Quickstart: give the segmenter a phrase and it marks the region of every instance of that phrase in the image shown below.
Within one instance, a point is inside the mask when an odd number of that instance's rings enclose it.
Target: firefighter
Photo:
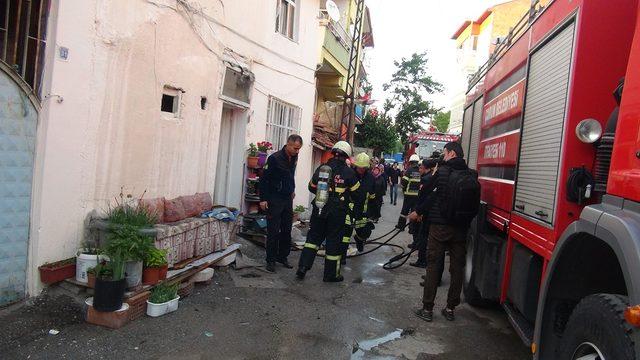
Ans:
[[[323,282],[340,282],[345,278],[340,274],[342,242],[346,227],[346,219],[350,212],[350,203],[354,202],[353,218],[360,218],[364,200],[358,191],[360,184],[354,171],[346,164],[346,160],[351,156],[351,147],[346,141],[339,141],[332,148],[333,158],[316,170],[309,184],[309,190],[316,195],[312,203],[313,208],[307,240],[302,250],[296,275],[300,280],[304,279],[306,273],[312,266],[317,252],[321,244],[326,241],[325,246],[326,251]]]
[[[409,160],[409,167],[405,172],[403,178],[402,176],[401,184],[404,196],[402,209],[398,221],[396,228],[400,230],[404,230],[407,220],[407,215],[414,210],[417,200],[420,187],[421,174],[419,170],[418,164],[420,160],[419,156],[416,154],[412,154]],[[418,237],[418,226],[414,223],[410,223],[409,228],[409,233],[413,234],[414,242],[411,246],[417,243]]]
[[[369,237],[374,227],[372,223],[367,219],[367,215],[369,204],[375,197],[373,189],[374,179],[369,169],[371,165],[370,157],[365,153],[360,153],[355,158],[354,164],[356,176],[361,186],[357,189],[359,199],[364,199],[359,219],[355,217],[355,205],[353,201],[349,204],[351,210],[351,214],[347,216],[345,226],[345,233],[342,240],[342,244],[341,265],[346,264],[346,256],[354,227],[356,233],[355,238],[358,251],[363,251],[365,242]]]

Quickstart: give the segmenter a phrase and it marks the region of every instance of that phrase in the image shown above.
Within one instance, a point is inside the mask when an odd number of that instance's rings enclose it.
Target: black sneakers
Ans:
[[[345,279],[344,278],[343,276],[338,276],[334,278],[323,278],[323,281],[326,282],[341,282]]]
[[[275,273],[275,262],[268,262],[266,266],[266,271],[271,273]]]
[[[302,267],[299,267],[296,273],[296,276],[298,280],[303,280],[305,277],[306,273],[308,269],[304,268],[306,267],[300,266]]]
[[[455,319],[454,309],[445,308],[443,308],[441,312],[445,319],[449,321],[454,321]]]
[[[415,315],[422,319],[423,320],[428,322],[432,322],[433,320],[433,311],[427,310],[423,308],[415,311]]]
[[[284,260],[278,260],[277,262],[281,264],[284,267],[288,269],[292,269],[293,267],[293,266],[289,264],[287,260],[286,259]]]

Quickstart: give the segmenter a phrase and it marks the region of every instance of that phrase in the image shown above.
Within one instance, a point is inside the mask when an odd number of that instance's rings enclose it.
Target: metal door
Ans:
[[[0,306],[19,300],[25,296],[25,288],[30,218],[31,199],[37,118],[37,110],[21,86],[9,75],[0,68]]]
[[[483,98],[479,98],[481,99],[476,100],[473,106],[473,120],[471,128],[470,143],[469,150],[468,154],[464,154],[468,160],[468,166],[473,169],[477,169],[478,149],[479,148],[480,136],[482,122],[483,106],[484,105]]]

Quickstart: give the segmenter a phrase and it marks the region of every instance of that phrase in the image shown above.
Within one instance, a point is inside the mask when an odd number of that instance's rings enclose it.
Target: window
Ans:
[[[221,99],[238,106],[249,108],[250,104],[250,92],[254,79],[254,75],[248,70],[237,67],[235,68],[227,67],[225,72],[222,89],[220,96]]]
[[[301,110],[300,108],[284,102],[271,96],[269,100],[267,120],[266,133],[267,141],[271,142],[275,150],[278,150],[284,146],[289,135],[293,133],[299,133],[300,127],[300,122]]]
[[[161,100],[161,110],[163,113],[167,113],[171,114],[175,117],[179,117],[180,110],[181,90],[170,86],[164,86],[163,92]]]
[[[296,6],[298,0],[278,0],[277,6],[276,27],[276,31],[286,37],[292,40],[297,40],[297,12]]]
[[[45,37],[49,5],[49,0],[0,0],[0,61],[3,61],[15,70],[18,75],[35,91],[36,95],[40,95],[41,82],[46,41]]]

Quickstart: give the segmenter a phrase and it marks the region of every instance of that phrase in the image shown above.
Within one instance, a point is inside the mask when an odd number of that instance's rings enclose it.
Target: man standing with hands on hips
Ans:
[[[275,263],[278,262],[288,269],[293,268],[288,262],[288,256],[290,252],[293,214],[293,199],[295,195],[295,173],[299,151],[304,143],[301,135],[293,134],[288,137],[286,145],[280,150],[269,156],[259,183],[260,207],[267,214],[266,271],[275,272]]]

